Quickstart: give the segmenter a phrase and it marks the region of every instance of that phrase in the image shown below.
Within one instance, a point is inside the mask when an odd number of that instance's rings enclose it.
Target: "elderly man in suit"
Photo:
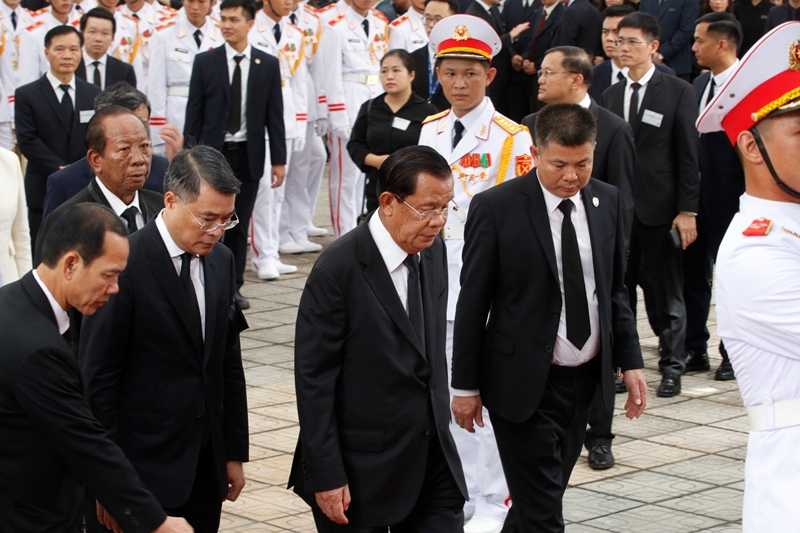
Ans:
[[[79,79],[74,74],[80,61],[83,38],[76,28],[65,25],[53,27],[45,36],[45,54],[51,69],[38,80],[18,88],[15,94],[15,117],[17,138],[19,149],[28,161],[25,173],[26,195],[32,245],[35,241],[42,219],[47,177],[54,172],[85,156],[84,132],[93,112],[93,99],[101,91],[98,87]]]
[[[489,410],[513,503],[503,530],[511,532],[563,532],[562,497],[582,446],[590,405],[599,386],[605,410],[614,406],[613,373],[625,379],[628,389],[627,414],[630,419],[641,415],[646,405],[646,385],[642,371],[643,364],[634,318],[629,306],[624,279],[626,234],[622,198],[617,188],[591,178],[597,124],[591,112],[574,103],[549,104],[537,115],[535,156],[536,170],[473,197],[466,222],[461,291],[456,310],[452,375],[452,387],[460,390],[453,399],[452,408],[456,422],[469,432],[483,425],[482,406]]]
[[[127,532],[191,532],[183,519],[168,518],[157,501],[144,485],[122,450],[108,438],[107,433],[94,416],[86,399],[78,365],[68,346],[69,324],[66,311],[72,307],[87,315],[94,313],[117,291],[117,280],[127,263],[129,249],[125,225],[104,206],[83,204],[67,210],[62,217],[63,223],[44,237],[44,263],[21,279],[0,289],[0,341],[3,347],[0,357],[0,446],[0,530],[19,533],[50,531],[80,531],[85,487],[98,494],[102,502]]]
[[[125,82],[136,88],[136,75],[132,66],[109,55],[108,51],[113,43],[116,29],[116,22],[113,14],[102,8],[95,8],[90,10],[81,18],[80,27],[84,37],[84,49],[82,59],[76,71],[76,76],[92,83],[103,89],[119,82]]]
[[[654,61],[671,67],[682,80],[690,81],[692,66],[691,50],[695,23],[698,13],[700,3],[696,0],[641,0],[639,11],[652,15],[657,18],[660,29],[659,49],[654,53]]]
[[[325,250],[310,273],[300,302],[296,330],[295,361],[300,433],[289,484],[311,506],[318,532],[385,532],[398,530],[463,532],[463,508],[466,491],[460,460],[449,427],[447,367],[445,357],[445,318],[447,303],[447,256],[439,232],[445,224],[454,189],[450,165],[429,147],[408,147],[395,152],[382,165],[379,179],[380,207],[362,224]]]
[[[184,516],[197,532],[217,532],[223,499],[236,500],[245,483],[242,463],[248,460],[248,432],[245,387],[238,333],[247,325],[233,298],[235,291],[234,259],[228,248],[216,245],[225,230],[237,225],[234,202],[240,186],[224,157],[211,147],[200,146],[181,152],[171,164],[165,179],[165,209],[132,237],[130,266],[119,279],[119,291],[100,312],[84,320],[79,357],[89,401],[96,416],[130,459],[146,485],[170,516]],[[89,504],[86,518],[88,532],[105,531],[97,520],[105,515],[104,508]]]

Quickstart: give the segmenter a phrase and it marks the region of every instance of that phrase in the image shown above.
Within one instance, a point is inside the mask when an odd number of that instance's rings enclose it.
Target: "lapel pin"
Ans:
[[[599,199],[597,197],[593,197],[593,199],[592,201],[594,206],[597,207],[599,206]]]
[[[261,60],[260,62],[260,58],[256,58],[255,61],[256,64],[260,64]]]

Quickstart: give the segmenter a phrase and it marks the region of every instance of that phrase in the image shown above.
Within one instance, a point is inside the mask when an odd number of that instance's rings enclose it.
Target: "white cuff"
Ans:
[[[452,389],[454,397],[455,396],[468,397],[472,396],[476,396],[480,395],[480,391],[477,389],[472,390]]]

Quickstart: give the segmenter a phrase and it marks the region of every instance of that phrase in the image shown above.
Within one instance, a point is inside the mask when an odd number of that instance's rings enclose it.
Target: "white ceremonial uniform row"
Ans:
[[[404,49],[410,53],[428,44],[428,36],[422,19],[424,15],[417,12],[412,5],[404,15],[391,22],[389,31],[388,42],[388,49]]]
[[[14,112],[14,99],[15,91],[20,85],[20,51],[22,35],[35,21],[31,13],[26,9],[19,6],[13,10],[4,2],[0,2],[0,21],[5,32],[3,39],[2,63],[0,63],[0,79],[7,101],[10,106],[11,119],[13,122]],[[17,22],[15,29],[11,16],[14,11]]]

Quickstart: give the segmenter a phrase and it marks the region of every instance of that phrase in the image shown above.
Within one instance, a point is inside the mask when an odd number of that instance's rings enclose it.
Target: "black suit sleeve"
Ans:
[[[698,115],[698,108],[693,88],[687,84],[681,84],[683,88],[677,102],[677,111],[675,116],[674,141],[676,149],[678,180],[677,203],[677,211],[697,213],[699,208],[699,145],[697,132],[695,126]]]
[[[15,120],[17,140],[19,149],[28,160],[34,159],[39,167],[56,169],[68,163],[55,154],[41,139],[38,130],[38,126],[34,117],[33,105],[46,105],[46,102],[33,102],[31,98],[31,91],[18,89],[15,93]],[[29,90],[34,86],[27,86]]]
[[[131,67],[127,69],[125,80],[125,81],[135,88],[137,85],[137,80],[135,72],[135,70]]]
[[[187,147],[193,146],[201,141],[202,122],[204,115],[205,97],[203,79],[203,59],[198,54],[195,58],[190,79],[190,89],[186,109],[184,132]]]
[[[287,158],[287,147],[283,114],[283,100],[281,86],[279,61],[276,59],[266,64],[272,65],[267,96],[268,102],[264,119],[269,137],[270,157],[271,165],[285,165]]]
[[[363,172],[367,172],[368,168],[365,164],[365,157],[371,153],[368,147],[368,141],[367,136],[369,115],[368,114],[370,101],[366,101],[361,107],[352,130],[350,139],[347,145],[347,149],[353,161],[359,168]]]
[[[634,199],[633,192],[635,160],[636,154],[632,130],[629,124],[623,123],[613,133],[610,140],[607,164],[607,168],[614,171],[608,175],[609,183],[617,187],[620,191],[625,235],[630,235],[634,213]],[[628,239],[626,236],[626,250]]]
[[[224,390],[223,403],[224,407],[222,425],[225,445],[226,461],[249,461],[249,437],[245,378],[241,358],[240,332],[248,328],[247,322],[239,306],[233,300],[230,311],[223,370],[223,382]],[[232,254],[229,254],[230,262],[228,279],[231,280],[230,294],[235,293],[235,268]]]
[[[54,179],[55,172],[49,176],[47,180],[46,193],[43,210],[43,220],[55,209],[67,200],[64,193],[60,180]]]

